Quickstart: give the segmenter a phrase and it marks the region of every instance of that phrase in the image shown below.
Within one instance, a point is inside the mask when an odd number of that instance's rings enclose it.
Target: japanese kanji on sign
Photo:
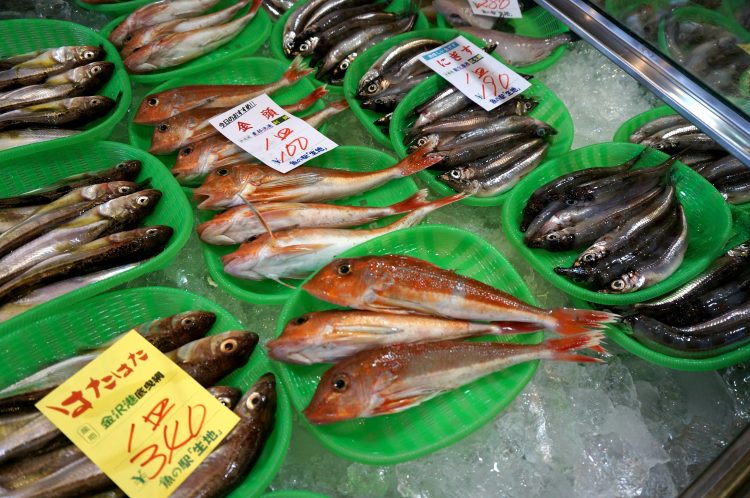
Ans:
[[[164,498],[171,494],[237,424],[239,418],[137,332],[133,330],[37,403],[36,407],[98,466],[130,497]]]
[[[273,169],[285,173],[303,164],[309,160],[336,147],[338,145],[303,120],[289,114],[267,95],[263,94],[208,120],[217,130],[234,143]]]
[[[511,18],[522,18],[522,13],[517,0],[468,0],[471,9],[475,14],[492,17]]]
[[[454,39],[435,49],[426,52],[421,55],[422,62],[444,78],[473,101],[486,110],[492,110],[531,86],[525,79],[500,62],[484,52],[478,47],[461,35]]]

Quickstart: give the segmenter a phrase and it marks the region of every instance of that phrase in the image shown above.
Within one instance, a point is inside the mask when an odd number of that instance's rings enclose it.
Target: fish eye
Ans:
[[[147,104],[152,107],[156,106],[159,102],[158,98],[154,97],[152,97],[147,100]]]
[[[340,66],[339,66],[341,70],[346,70],[349,66],[349,62],[350,61],[346,60],[342,62]]]
[[[219,176],[226,176],[229,174],[229,170],[226,168],[222,168],[218,170],[217,170],[216,174]]]
[[[193,150],[193,147],[191,146],[186,146],[180,150],[179,155],[185,157],[183,156],[187,156],[191,154]]]
[[[146,235],[152,236],[157,234],[158,233],[158,229],[154,228],[152,228],[145,231]]]
[[[257,407],[265,400],[265,396],[259,393],[255,392],[248,399],[246,405],[247,409],[252,409]]]
[[[91,105],[96,106],[101,104],[103,102],[99,99],[95,98],[90,100]]]
[[[128,186],[122,186],[117,189],[117,192],[124,195],[130,193],[132,189]]]
[[[625,282],[621,279],[617,279],[611,283],[611,288],[614,290],[623,290],[625,287]]]
[[[158,126],[158,130],[161,132],[165,132],[169,129],[169,125],[165,123],[163,123]]]
[[[309,50],[310,46],[311,45],[307,42],[305,42],[300,45],[300,49],[301,51],[305,51]]]
[[[91,70],[92,73],[95,74],[101,71],[102,69],[102,67],[97,65],[97,66],[92,67]]]
[[[297,325],[301,325],[307,322],[310,319],[306,316],[302,316],[293,320],[293,324]]]
[[[373,93],[377,91],[378,89],[378,87],[375,83],[371,84],[367,87],[367,91],[370,93]]]
[[[218,400],[223,406],[228,407],[231,405],[231,401],[229,398],[225,397],[220,397],[222,398],[217,398]]]
[[[129,34],[125,37],[124,41],[127,42],[131,41],[133,38],[133,36]]]
[[[577,201],[573,199],[568,199],[565,201],[566,205],[567,205],[571,206],[577,204]]]
[[[376,98],[378,99],[375,99],[375,103],[378,104],[384,104],[384,100],[380,98]]]
[[[549,233],[551,234],[547,234],[545,238],[550,241],[553,241],[558,240],[559,237],[558,234],[554,233]]]
[[[223,341],[220,346],[220,351],[224,353],[231,353],[237,348],[238,344],[236,339],[228,339],[224,341]]]
[[[338,392],[342,392],[346,390],[348,386],[348,378],[344,375],[339,375],[333,379],[332,386],[334,390]]]
[[[449,174],[450,174],[451,178],[458,179],[462,178],[461,177],[461,173],[456,169],[452,170],[451,170]]]
[[[589,254],[585,254],[583,258],[583,261],[588,262],[594,262],[595,260],[595,256],[591,253],[587,253]]]
[[[339,275],[343,276],[347,275],[351,273],[351,265],[347,264],[343,264],[338,267],[337,271]]]
[[[94,58],[96,54],[92,51],[88,50],[83,53],[83,58],[86,59],[90,59]]]
[[[188,327],[192,327],[195,323],[195,319],[191,317],[185,317],[181,322],[182,325]]]
[[[420,146],[421,146],[427,143],[427,141],[428,141],[426,137],[422,137],[417,141],[417,145]]]
[[[146,196],[141,196],[137,198],[136,203],[142,206],[144,206],[148,204],[149,202],[149,198]]]

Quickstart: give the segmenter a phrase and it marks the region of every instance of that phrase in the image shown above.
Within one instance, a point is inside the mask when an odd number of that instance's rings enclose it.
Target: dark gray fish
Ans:
[[[648,122],[637,129],[629,136],[629,141],[633,143],[640,143],[645,139],[664,129],[679,125],[690,124],[687,120],[679,115],[675,114],[661,117]]]
[[[750,201],[750,178],[745,177],[742,181],[737,181],[730,185],[721,185],[717,187],[718,189],[727,201],[732,204],[743,204]]]
[[[50,76],[61,73],[71,68],[103,59],[105,53],[103,49],[95,46],[65,46],[47,50],[32,58],[19,63],[10,68],[0,71],[0,91],[17,86],[41,83]]]
[[[386,8],[388,4],[383,3],[367,4],[358,6],[335,10],[311,23],[306,27],[300,36],[303,41],[299,45],[298,49],[300,54],[305,55],[309,55],[313,53],[321,39],[321,34],[332,28],[349,21],[363,14],[379,12]]]
[[[357,98],[369,98],[387,89],[394,80],[400,80],[399,71],[416,56],[419,67],[426,67],[417,59],[422,52],[439,46],[441,42],[428,38],[417,38],[395,46],[385,52],[372,64],[370,68],[358,81]],[[391,72],[395,73],[390,79],[386,78],[386,74]]]
[[[417,118],[414,124],[415,127],[420,128],[441,118],[452,115],[468,107],[474,103],[471,100],[453,86],[448,86],[423,104],[416,108]]]
[[[19,458],[43,448],[49,443],[61,435],[60,431],[41,412],[37,412],[34,417],[29,420],[22,427],[0,439],[0,464]]]
[[[405,80],[394,83],[386,90],[371,98],[361,102],[361,107],[383,113],[392,112],[403,99],[410,90],[426,79],[432,74],[423,72],[407,78]]]
[[[11,491],[28,485],[53,473],[59,469],[80,458],[83,454],[78,448],[69,444],[58,449],[31,457],[27,457],[15,462],[3,465],[0,469],[0,489]]]
[[[528,136],[522,133],[513,133],[511,134],[492,136],[485,139],[468,144],[449,149],[443,143],[437,144],[438,150],[436,153],[444,157],[442,161],[432,167],[436,169],[451,169],[467,162],[475,160],[488,155],[528,137]]]
[[[298,54],[298,44],[304,41],[299,39],[306,26],[309,24],[314,14],[323,10],[323,16],[332,10],[326,7],[330,0],[311,0],[311,1],[294,10],[287,19],[283,28],[282,45],[285,54],[289,56]],[[336,2],[335,7],[340,8],[347,4],[344,2]]]
[[[8,230],[14,226],[26,220],[38,210],[40,206],[36,205],[31,206],[11,208],[0,208],[0,234]]]
[[[714,162],[712,162],[701,169],[700,169],[699,173],[710,182],[720,180],[727,175],[731,175],[736,173],[749,172],[750,168],[746,166],[739,160],[732,156],[727,156]]]
[[[322,33],[317,37],[317,42],[311,43],[309,49],[300,53],[303,55],[313,55],[311,65],[316,65],[332,47],[359,29],[378,24],[385,24],[393,22],[397,20],[396,14],[385,12],[369,12],[355,16],[344,23],[339,24],[330,28]]]
[[[502,116],[491,122],[460,134],[452,139],[445,142],[445,148],[451,148],[457,146],[464,146],[500,134],[521,133],[541,138],[556,134],[557,132],[552,126],[531,116],[525,116],[512,115],[508,116]]]
[[[52,101],[20,108],[0,114],[0,130],[13,127],[44,126],[56,127],[62,125],[83,124],[102,117],[114,107],[115,100],[102,96],[81,96]]]
[[[540,139],[535,139],[523,138],[511,146],[505,147],[492,154],[467,163],[450,170],[439,177],[439,178],[447,183],[456,182],[463,180],[479,179],[506,168],[520,159],[544,142]]]

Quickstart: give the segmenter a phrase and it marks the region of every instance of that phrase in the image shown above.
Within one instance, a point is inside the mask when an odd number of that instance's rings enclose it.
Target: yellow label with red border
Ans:
[[[226,407],[178,366],[135,331],[131,331],[70,378],[38,402],[35,406],[121,488],[131,498],[163,498],[169,496],[219,444],[239,421],[239,417]]]

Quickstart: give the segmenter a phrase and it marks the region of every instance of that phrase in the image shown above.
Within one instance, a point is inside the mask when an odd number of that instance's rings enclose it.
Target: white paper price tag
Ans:
[[[493,17],[508,18],[522,18],[522,14],[517,0],[468,0],[470,6],[474,14]]]
[[[278,105],[266,94],[263,94],[208,120],[221,134],[265,164],[280,172],[285,173],[334,148],[338,145],[304,121],[288,113]]]
[[[460,36],[435,49],[421,54],[421,61],[444,78],[473,101],[488,111],[497,107],[511,98],[522,92],[531,86],[525,79],[497,60],[487,54],[464,37]]]

